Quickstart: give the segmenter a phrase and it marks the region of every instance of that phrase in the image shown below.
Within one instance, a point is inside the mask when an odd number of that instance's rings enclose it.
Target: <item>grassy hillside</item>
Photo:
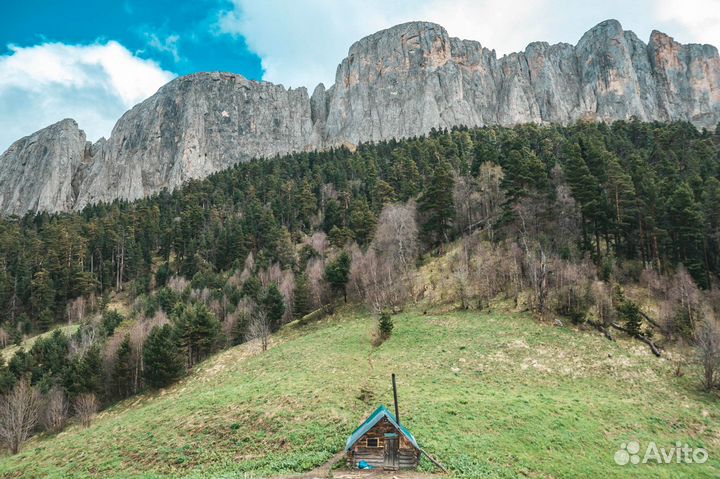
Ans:
[[[31,349],[34,343],[40,338],[45,338],[51,336],[57,329],[69,336],[74,334],[78,327],[78,325],[66,325],[64,326],[58,326],[44,333],[29,337],[21,342],[19,345],[12,344],[4,348],[0,348],[0,354],[6,362],[10,360],[18,350],[23,349],[27,351]]]
[[[171,389],[125,402],[101,414],[87,430],[74,425],[58,436],[33,439],[18,456],[0,459],[0,474],[7,476],[147,476],[244,477],[249,470],[261,477],[308,470],[322,463],[343,447],[347,435],[379,403],[391,404],[390,371],[399,375],[401,418],[425,448],[452,469],[456,477],[648,477],[717,477],[720,473],[720,401],[696,391],[697,377],[675,375],[676,364],[667,359],[655,359],[642,344],[629,341],[610,342],[597,334],[540,324],[521,314],[468,312],[432,315],[410,312],[395,317],[395,330],[391,339],[375,350],[370,346],[373,320],[366,315],[347,312],[303,328],[288,328],[275,337],[272,349],[260,355],[249,344],[224,352],[203,364],[194,374]],[[620,443],[632,439],[670,447],[677,440],[708,448],[710,459],[705,465],[616,465],[612,458]]]

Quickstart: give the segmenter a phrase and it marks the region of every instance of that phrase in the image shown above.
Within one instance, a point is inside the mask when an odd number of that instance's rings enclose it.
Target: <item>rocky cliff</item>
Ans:
[[[404,23],[355,42],[338,68],[334,86],[327,89],[321,83],[310,97],[305,89],[289,90],[269,83],[249,81],[240,76],[226,73],[200,73],[173,80],[149,99],[134,107],[118,121],[109,139],[89,145],[73,120],[64,120],[14,143],[0,158],[0,213],[21,214],[29,210],[63,211],[117,198],[135,199],[211,173],[248,159],[352,143],[420,135],[435,127],[503,125],[522,123],[567,123],[580,119],[607,121],[636,117],[642,120],[688,120],[700,127],[714,127],[720,120],[720,59],[716,48],[708,45],[681,45],[663,33],[653,32],[647,45],[612,19],[589,30],[576,45],[533,42],[525,51],[500,57],[477,42],[453,38],[439,25],[422,22]]]

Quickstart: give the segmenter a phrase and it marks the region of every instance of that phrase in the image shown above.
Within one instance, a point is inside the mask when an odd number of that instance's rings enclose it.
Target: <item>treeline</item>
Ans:
[[[481,306],[501,291],[533,289],[530,308],[541,312],[551,309],[580,321],[592,305],[615,301],[613,311],[630,311],[620,292],[600,292],[589,302],[592,280],[616,278],[621,270],[624,281],[640,281],[652,272],[662,278],[676,276],[708,290],[720,273],[720,132],[699,131],[687,123],[618,122],[612,124],[580,123],[567,127],[534,125],[434,131],[427,137],[360,145],[354,152],[345,148],[245,163],[175,190],[137,201],[89,206],[79,213],[30,215],[0,220],[0,346],[5,346],[64,321],[80,325],[73,335],[58,333],[37,340],[29,351],[20,350],[0,371],[0,389],[5,392],[18,388],[76,405],[70,409],[81,418],[90,398],[100,407],[149,387],[167,386],[212,352],[256,337],[265,349],[273,329],[340,299],[365,302],[375,312],[405,303],[412,294],[408,279],[420,255],[441,251],[457,237],[480,238],[491,246],[467,249],[453,272],[463,307],[470,298]],[[108,305],[112,292],[135,302],[123,316]],[[584,284],[582,294],[571,291]]]
[[[296,267],[293,246],[302,235],[324,230],[334,245],[351,240],[367,246],[383,204],[420,198],[420,212],[427,217],[423,229],[424,245],[432,247],[449,240],[473,224],[488,205],[452,204],[459,182],[470,198],[483,188],[482,165],[500,165],[505,214],[495,226],[512,221],[514,204],[533,201],[545,206],[557,202],[557,183],[566,184],[580,221],[566,245],[566,255],[589,253],[597,263],[609,255],[664,272],[682,262],[701,286],[709,287],[712,278],[720,273],[720,182],[718,178],[718,136],[685,123],[661,124],[618,122],[610,125],[583,122],[569,127],[526,126],[435,132],[426,138],[361,145],[354,153],[344,148],[320,153],[304,153],[240,165],[174,191],[131,203],[123,202],[91,206],[76,214],[49,215],[44,213],[0,221],[0,322],[11,340],[30,332],[46,330],[51,323],[68,318],[67,301],[131,287],[134,293],[149,292],[154,285],[155,265],[160,264],[165,274],[179,274],[187,278],[206,271],[220,272],[239,267],[251,251],[262,266],[278,263],[283,267]],[[553,220],[539,216],[535,221]]]

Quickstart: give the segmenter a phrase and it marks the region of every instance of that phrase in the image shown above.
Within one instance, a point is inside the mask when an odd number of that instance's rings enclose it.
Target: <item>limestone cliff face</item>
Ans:
[[[528,122],[565,124],[580,119],[607,121],[636,117],[642,120],[688,120],[700,127],[714,127],[720,120],[720,59],[716,48],[708,45],[680,45],[667,35],[654,31],[647,46],[632,32],[624,31],[618,21],[608,20],[588,31],[576,45],[533,42],[524,51],[500,57],[477,42],[453,38],[439,25],[423,22],[406,23],[356,41],[338,67],[335,84],[327,89],[321,83],[310,97],[304,88],[293,90],[227,73],[199,73],[174,80],[124,115],[117,123],[109,139],[89,145],[73,120],[65,120],[16,142],[0,158],[0,212],[21,214],[28,210],[64,211],[115,198],[136,199],[251,159],[345,144],[422,135],[434,127],[508,125]]]
[[[7,214],[22,214],[28,211],[66,211],[74,207],[80,185],[75,181],[84,164],[90,161],[90,145],[74,120],[65,119],[17,141],[5,152],[0,156],[0,211]]]
[[[200,178],[242,161],[311,148],[318,143],[311,119],[311,104],[305,89],[291,90],[265,82],[251,82],[238,75],[222,73],[200,73],[176,79],[163,87],[153,96],[123,115],[114,128],[109,140],[102,142],[84,176],[75,209],[101,200],[108,201],[116,198],[137,199],[167,187],[171,188],[191,179]]]

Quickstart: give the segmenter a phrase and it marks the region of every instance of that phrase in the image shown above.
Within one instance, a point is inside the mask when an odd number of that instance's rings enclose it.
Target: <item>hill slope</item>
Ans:
[[[407,313],[395,317],[393,338],[374,350],[369,343],[374,322],[368,315],[346,313],[303,328],[289,327],[275,337],[272,349],[259,355],[250,343],[225,352],[202,364],[193,375],[168,390],[123,403],[101,414],[87,430],[74,425],[58,436],[33,440],[20,455],[0,459],[0,474],[7,477],[116,476],[159,476],[240,477],[247,470],[263,476],[307,470],[321,464],[342,448],[347,435],[379,403],[391,404],[390,371],[399,374],[401,418],[425,448],[462,477],[716,477],[720,472],[718,416],[720,411],[718,400],[695,391],[695,377],[676,377],[673,361],[653,358],[643,345],[628,341],[610,342],[593,333],[540,324],[522,314],[473,312],[430,315]],[[628,440],[651,441],[670,448],[676,440],[707,448],[711,458],[703,465],[655,465],[617,466],[612,458],[621,443]]]

